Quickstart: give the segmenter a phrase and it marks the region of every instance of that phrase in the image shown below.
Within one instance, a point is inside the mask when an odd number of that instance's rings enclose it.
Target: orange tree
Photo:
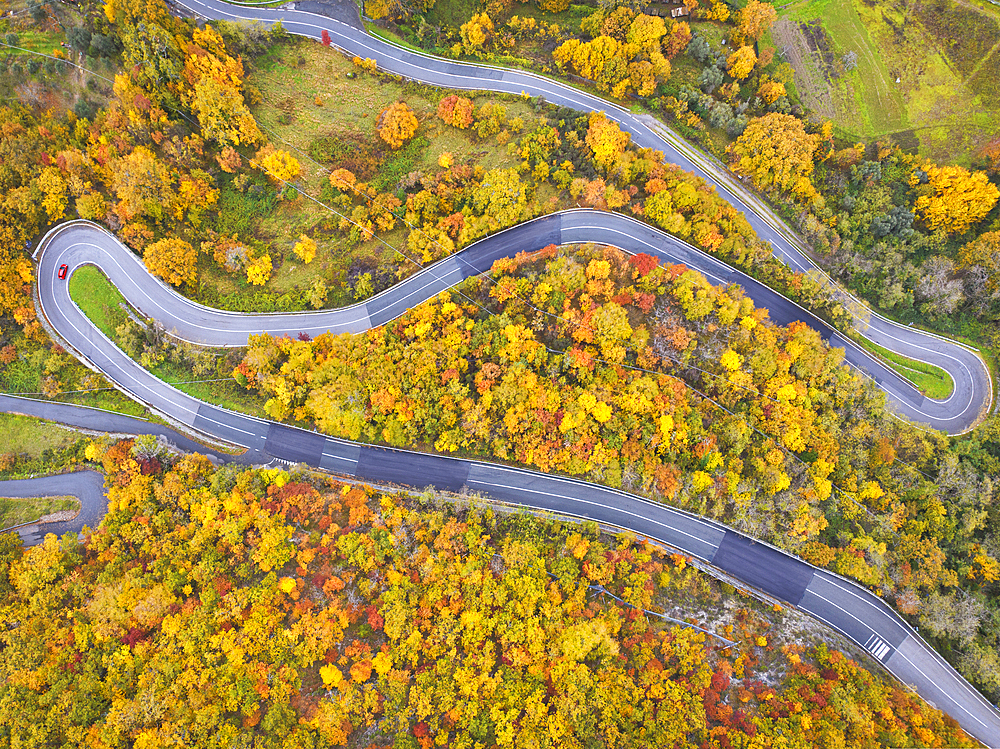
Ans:
[[[381,112],[377,120],[376,127],[379,137],[393,149],[398,149],[416,133],[419,123],[415,114],[411,108],[403,102],[396,102]]]

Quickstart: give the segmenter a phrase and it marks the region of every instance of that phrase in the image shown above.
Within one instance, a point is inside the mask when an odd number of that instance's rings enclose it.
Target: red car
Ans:
[[[66,278],[68,270],[68,264],[63,264],[59,266],[58,273],[58,277],[61,281]]]

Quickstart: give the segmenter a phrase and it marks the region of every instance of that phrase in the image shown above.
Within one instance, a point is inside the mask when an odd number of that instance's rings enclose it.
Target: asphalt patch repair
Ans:
[[[809,565],[765,544],[757,542],[734,532],[727,531],[712,560],[712,565],[777,598],[797,606],[800,602],[815,570]]]

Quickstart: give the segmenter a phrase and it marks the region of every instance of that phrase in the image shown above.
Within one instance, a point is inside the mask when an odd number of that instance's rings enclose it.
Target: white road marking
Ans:
[[[718,545],[670,525],[655,520],[646,516],[616,507],[572,496],[558,494],[548,491],[536,490],[518,486],[514,486],[470,479],[465,483],[512,490],[523,493],[529,493],[541,495],[608,510],[645,521],[690,538],[697,543],[710,548],[714,551],[718,548]],[[708,557],[700,557],[707,562]]]
[[[873,634],[866,643],[864,647],[873,653],[878,660],[883,660],[884,656],[891,650],[890,646],[876,634]]]
[[[357,464],[359,459],[353,459],[336,455],[329,454],[324,452],[322,455],[323,458],[327,458],[333,460],[338,460],[352,463]]]

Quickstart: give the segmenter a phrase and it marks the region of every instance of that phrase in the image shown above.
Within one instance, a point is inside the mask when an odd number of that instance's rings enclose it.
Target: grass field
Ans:
[[[954,383],[950,375],[941,368],[894,353],[860,336],[853,339],[865,349],[874,354],[899,374],[910,382],[927,397],[941,399],[949,397],[954,389]]]
[[[68,446],[77,440],[80,436],[70,430],[40,419],[12,414],[0,413],[0,452],[25,453],[31,457],[38,457],[47,449],[57,450]]]
[[[70,278],[69,287],[71,297],[81,309],[107,336],[113,340],[116,328],[127,320],[128,316],[123,306],[128,304],[116,287],[109,282],[100,270],[92,266],[85,266],[76,270]]]
[[[796,70],[796,82],[800,92],[813,94],[818,101],[812,102],[812,109],[827,109],[823,113],[845,130],[855,129],[867,133],[890,132],[906,129],[906,112],[902,94],[884,60],[878,51],[851,0],[806,0],[785,7],[781,13],[785,23],[777,25],[772,33],[779,49],[798,44],[800,53],[791,60]],[[851,51],[858,55],[857,66],[853,71],[843,70],[841,62],[843,55]],[[798,24],[808,24],[809,31],[802,30]],[[819,30],[818,18],[825,36]]]
[[[111,339],[115,341],[115,330],[126,318],[126,314],[120,305],[127,304],[121,294],[99,270],[89,265],[77,270],[70,279],[70,296],[92,321]],[[233,410],[263,416],[263,399],[254,392],[247,391],[232,380],[215,381],[215,377],[208,377],[203,381],[194,382],[194,377],[184,368],[166,362],[151,370],[154,375],[192,396]],[[141,411],[146,411],[136,404]]]
[[[395,82],[364,73],[337,51],[307,40],[293,40],[275,47],[256,60],[248,82],[260,91],[263,101],[253,109],[256,119],[276,145],[291,152],[303,164],[302,187],[310,196],[319,196],[327,181],[329,161],[318,163],[310,158],[310,147],[324,139],[376,141],[375,126],[379,113],[392,103],[403,99],[416,113],[421,125],[411,147],[387,155],[372,180],[390,192],[401,177],[411,172],[437,171],[440,154],[450,151],[456,163],[470,162],[486,169],[517,164],[505,146],[479,141],[471,134],[445,125],[436,118],[436,105],[448,92],[412,83]],[[383,236],[384,244],[374,240],[353,245],[336,228],[339,216],[302,195],[278,202],[252,222],[255,234],[272,246],[272,257],[282,262],[265,289],[279,294],[308,286],[319,274],[331,288],[343,283],[348,269],[359,260],[376,265],[391,262],[396,255],[394,248],[405,249],[407,230],[401,226]],[[314,234],[320,247],[315,261],[306,267],[289,252],[300,233]],[[536,117],[527,101],[503,101],[510,118],[521,116],[527,123]],[[213,277],[221,295],[238,291],[239,281]],[[489,96],[474,97],[477,105],[496,100]],[[330,300],[335,304],[345,304],[352,300],[346,297]]]
[[[890,137],[905,148],[940,162],[970,164],[983,144],[1000,130],[1000,9],[970,5],[957,0],[799,0],[781,7],[779,23],[770,31],[772,44],[787,51],[796,73],[796,88],[803,102],[819,115],[831,119],[840,135],[850,140]],[[843,70],[843,56],[850,51],[859,56],[855,71]],[[816,46],[828,45],[826,57]]]
[[[32,522],[52,513],[62,511],[79,511],[80,503],[76,498],[67,496],[59,496],[57,497],[23,498],[10,498],[0,497],[0,529],[10,528],[14,526]]]

